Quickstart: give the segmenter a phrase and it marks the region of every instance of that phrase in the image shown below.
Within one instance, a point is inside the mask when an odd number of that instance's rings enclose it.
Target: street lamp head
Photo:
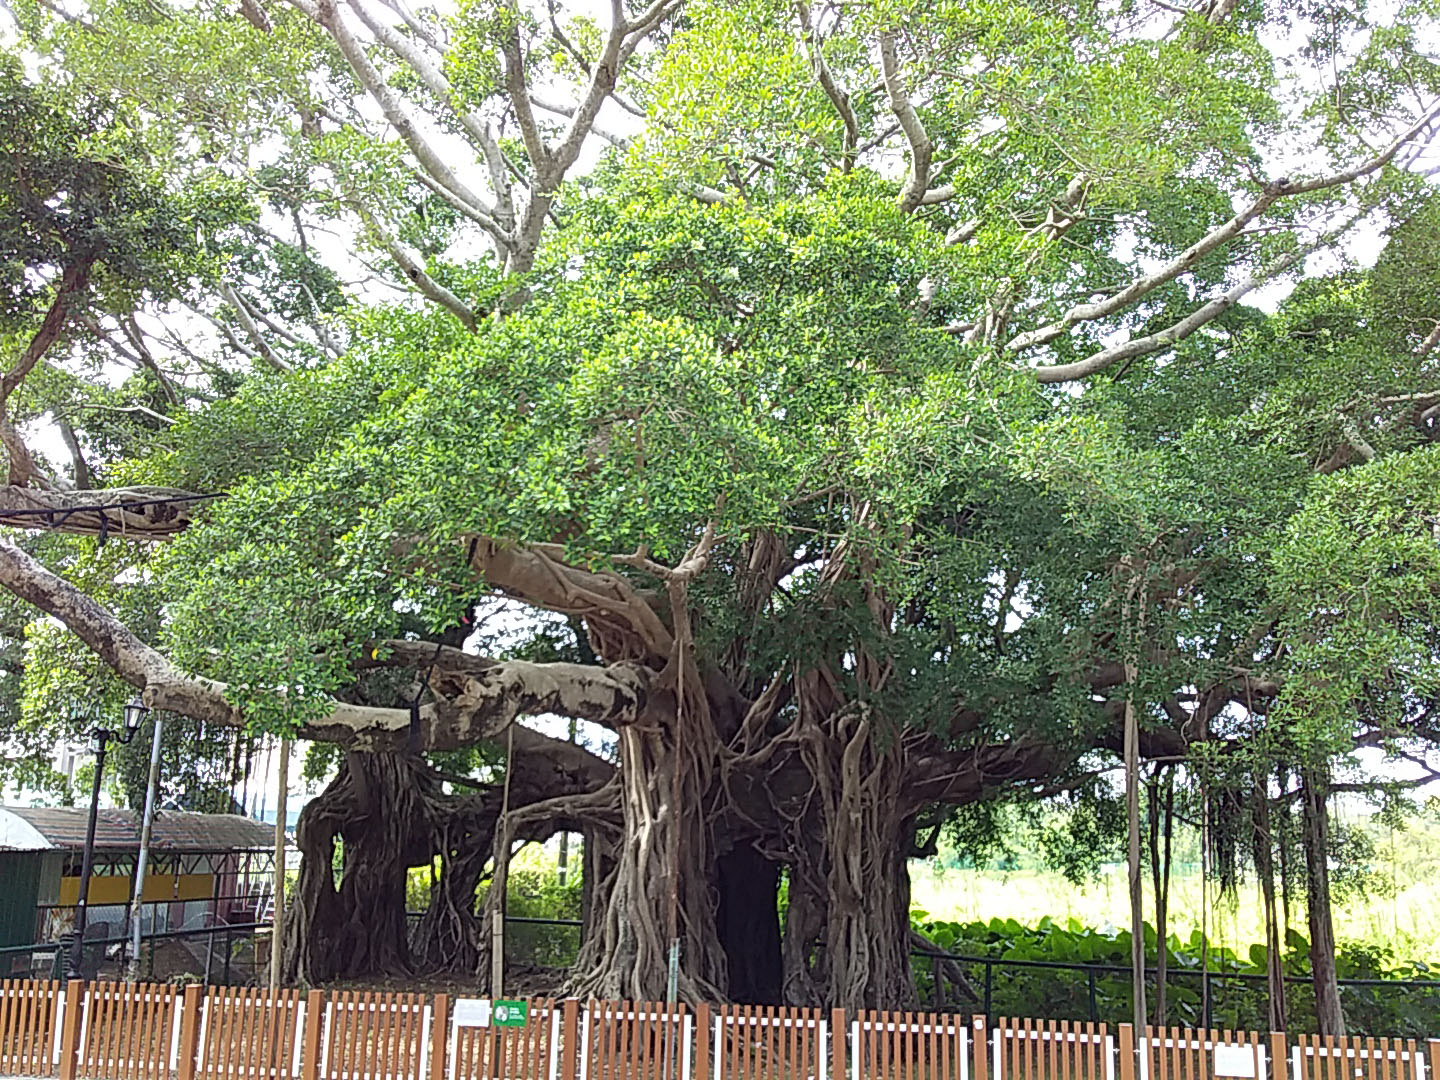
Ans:
[[[124,706],[124,722],[127,735],[133,735],[145,717],[151,710],[144,703],[141,697],[137,694],[135,698]]]

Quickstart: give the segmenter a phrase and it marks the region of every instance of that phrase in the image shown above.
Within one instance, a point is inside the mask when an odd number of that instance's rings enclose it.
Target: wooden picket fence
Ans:
[[[1138,1035],[1132,1026],[1001,1018],[994,1026],[952,1014],[701,1005],[694,1009],[652,1002],[529,1001],[528,1022],[520,1027],[476,1027],[476,1002],[420,994],[184,988],[143,984],[0,981],[0,1078],[54,1078],[58,1080],[1440,1080],[1440,1041],[1340,1038],[1151,1027]]]
[[[1267,1072],[1266,1043],[1257,1033],[1152,1027],[1147,1029],[1146,1035],[1138,1040],[1136,1057],[1139,1080],[1191,1080],[1204,1077],[1241,1075],[1266,1080]],[[1282,1051],[1279,1070],[1284,1070],[1284,1056]],[[1122,1060],[1128,1051],[1128,1045],[1122,1048]]]
[[[59,1015],[64,1001],[61,984],[55,981],[21,980],[0,984],[0,1041],[0,1075],[48,1077],[53,1074],[58,1053]]]
[[[1116,1063],[1114,1041],[1105,1024],[1020,1019],[1010,1020],[1001,1018],[992,1035],[993,1076],[1029,1080],[1113,1080]]]

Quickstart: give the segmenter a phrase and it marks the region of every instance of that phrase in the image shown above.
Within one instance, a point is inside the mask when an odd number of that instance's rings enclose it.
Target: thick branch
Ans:
[[[493,209],[457,177],[438,152],[421,133],[414,121],[352,33],[348,29],[333,0],[320,0],[314,11],[317,19],[330,33],[362,84],[380,107],[387,120],[410,149],[427,173],[453,193],[474,215],[490,221]]]
[[[420,708],[419,725],[412,738],[410,711],[335,703],[329,714],[306,725],[296,734],[318,740],[343,742],[358,748],[375,749],[409,743],[419,749],[450,749],[492,736],[521,716],[555,712],[614,726],[632,721],[644,705],[649,676],[646,670],[629,665],[613,665],[605,669],[506,661],[466,678],[461,692],[454,700],[440,700]],[[227,700],[225,683],[182,673],[156,650],[141,640],[110,611],[65,579],[58,577],[12,542],[0,538],[0,585],[63,623],[124,680],[142,691],[147,705],[210,721],[243,727],[245,719],[239,708]]]
[[[903,77],[899,69],[894,32],[885,31],[879,35],[879,48],[885,85],[892,110],[908,140],[911,151],[911,174],[899,198],[900,208],[908,214],[921,205],[928,186],[930,166],[933,158],[933,145],[905,90]]]
[[[510,546],[489,538],[477,538],[472,567],[497,590],[537,607],[584,618],[599,656],[612,660],[666,661],[675,639],[649,599],[619,574],[585,570],[565,563],[563,546],[543,544]]]
[[[842,169],[848,172],[854,164],[859,137],[859,125],[848,95],[837,83],[825,60],[820,42],[813,24],[809,4],[804,0],[797,0],[796,6],[802,30],[802,36],[818,82],[831,102],[840,118],[844,128],[842,147]]]
[[[0,410],[3,410],[8,398],[61,335],[77,299],[82,295],[87,285],[93,259],[86,258],[75,261],[65,267],[51,304],[38,329],[17,362],[0,380]]]
[[[250,312],[244,301],[230,285],[222,282],[220,286],[221,295],[233,309],[240,324],[256,347],[261,357],[276,371],[282,374],[288,374],[293,370],[271,347]]]
[[[67,420],[59,419],[57,424],[61,437],[71,457],[74,471],[74,488],[85,490],[93,487],[93,478],[73,427]]]
[[[424,296],[448,310],[472,332],[476,331],[477,321],[475,312],[450,290],[432,279],[420,264],[380,223],[358,199],[350,199],[350,204],[362,220],[378,244],[384,248],[408,279]]]
[[[1244,279],[1221,296],[1213,299],[1184,319],[1161,331],[1133,339],[1119,345],[1100,350],[1084,359],[1066,364],[1043,366],[1033,370],[1037,380],[1043,384],[1061,383],[1090,376],[1120,361],[1156,352],[1178,343],[1231,308],[1250,292],[1292,266],[1329,239],[1328,233],[1324,238],[1284,256]]]
[[[73,491],[43,490],[10,485],[0,487],[0,521],[11,527],[47,530],[74,535],[95,536],[104,535],[145,541],[168,540],[191,524],[194,501],[191,493],[175,489],[146,487]],[[122,510],[122,504],[147,504]],[[98,507],[103,509],[76,509]]]

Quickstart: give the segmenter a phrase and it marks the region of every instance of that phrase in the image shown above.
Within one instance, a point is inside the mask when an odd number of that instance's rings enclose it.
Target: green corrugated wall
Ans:
[[[34,939],[37,907],[44,854],[39,852],[0,851],[0,947],[31,944]]]

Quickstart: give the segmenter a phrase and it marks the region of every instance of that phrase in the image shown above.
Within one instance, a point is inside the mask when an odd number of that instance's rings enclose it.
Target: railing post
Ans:
[[[580,1051],[579,1044],[579,1014],[580,1002],[573,997],[564,1002],[562,1015],[561,1080],[576,1080],[578,1069]]]
[[[1118,1029],[1119,1059],[1119,1080],[1135,1080],[1136,1062],[1136,1049],[1133,1024],[1121,1023]]]
[[[993,964],[988,959],[985,963],[984,1004],[984,1011],[987,1024],[993,1023],[992,995],[993,987]]]
[[[74,1080],[77,1074],[84,1003],[84,983],[76,978],[67,981],[65,988],[64,1015],[60,1047],[59,1080]]]
[[[1429,1071],[1432,1079],[1436,1077],[1436,1070],[1440,1068],[1440,1040],[1432,1039],[1427,1041]],[[1273,1080],[1285,1080],[1285,1077],[1276,1070]]]
[[[1092,1023],[1099,1023],[1097,992],[1096,970],[1092,967],[1087,969],[1087,983],[1090,1019]]]
[[[435,994],[432,1013],[431,1046],[429,1063],[430,1067],[430,1080],[444,1080],[449,1068],[448,1056],[449,1050],[449,995],[445,993]]]
[[[302,1055],[301,1080],[318,1080],[322,1053],[322,1041],[325,1019],[325,997],[323,991],[312,990],[307,994],[306,1003]]]
[[[694,1062],[693,1066],[694,1080],[709,1080],[711,1067],[711,1050],[712,1028],[710,1005],[702,1002],[695,1009]]]
[[[846,1080],[846,1045],[848,1035],[845,1010],[841,1008],[831,1009],[831,1080]]]
[[[1271,1062],[1270,1080],[1286,1080],[1288,1069],[1288,1040],[1286,1034],[1282,1032],[1271,1032],[1269,1037]],[[1435,1059],[1435,1049],[1436,1043],[1432,1041],[1431,1046],[1431,1053],[1432,1069]]]
[[[177,1080],[192,1080],[196,1074],[199,1024],[201,1007],[201,991],[199,985],[189,985],[184,988],[181,1004],[180,1032],[177,1056]]]
[[[972,1019],[973,1056],[974,1070],[972,1080],[990,1080],[989,1073],[989,1042],[987,1017],[977,1016]]]

